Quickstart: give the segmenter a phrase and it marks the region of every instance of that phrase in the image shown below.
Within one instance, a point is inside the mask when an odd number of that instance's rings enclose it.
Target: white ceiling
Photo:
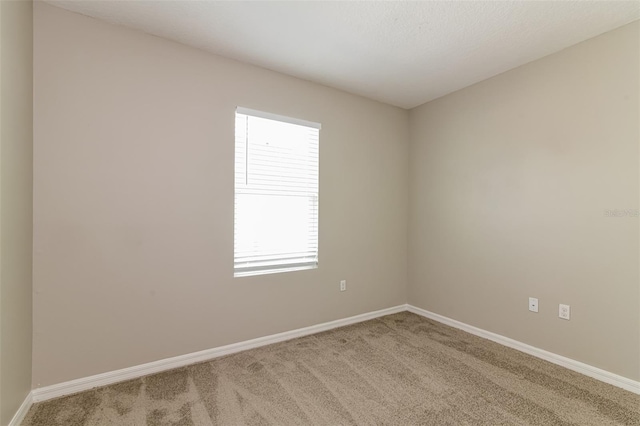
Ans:
[[[343,90],[404,108],[413,107],[608,31],[640,18],[640,1],[427,1],[418,2],[326,1],[152,1],[48,0],[51,4],[86,15],[200,48],[210,52]]]

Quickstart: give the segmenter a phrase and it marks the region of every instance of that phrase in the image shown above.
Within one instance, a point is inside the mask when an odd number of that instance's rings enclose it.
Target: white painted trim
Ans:
[[[411,305],[407,305],[408,311],[439,322],[498,343],[561,366],[584,375],[621,388],[627,390],[636,394],[640,394],[640,382],[589,365],[524,343],[501,335],[478,328],[461,322]]]
[[[247,108],[238,106],[236,109],[236,113],[246,115],[289,123],[291,124],[304,126],[320,130],[322,125],[319,123],[309,121],[300,119],[271,113]]]
[[[7,426],[19,426],[24,419],[30,408],[33,403],[33,395],[32,397],[33,392],[29,392],[25,399],[12,419]]]
[[[545,360],[609,384],[640,394],[640,382],[635,381],[572,359],[546,351],[506,337],[461,322],[411,305],[406,304],[311,326],[192,353],[69,381],[32,390],[9,426],[18,426],[28,411],[32,403],[39,402],[111,384],[141,377],[243,351],[333,329],[404,311],[408,311],[470,333]]]
[[[262,337],[228,345],[156,361],[61,383],[34,389],[32,393],[32,402],[39,402],[79,392],[160,372],[184,366],[243,351],[337,328],[408,310],[406,305],[397,306],[346,318],[289,331]]]

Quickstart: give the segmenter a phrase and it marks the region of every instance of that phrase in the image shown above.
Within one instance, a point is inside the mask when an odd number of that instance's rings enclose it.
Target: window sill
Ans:
[[[276,269],[250,270],[252,271],[234,271],[234,278],[239,277],[243,277],[261,275],[289,272],[305,270],[313,269],[317,269],[317,264],[315,265],[308,265],[296,266],[284,267]]]

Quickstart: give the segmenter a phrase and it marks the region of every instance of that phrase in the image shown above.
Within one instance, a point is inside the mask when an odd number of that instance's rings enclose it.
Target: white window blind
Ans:
[[[234,276],[269,273],[318,267],[318,224],[319,124],[239,107],[236,111],[235,124],[235,205],[234,228]]]

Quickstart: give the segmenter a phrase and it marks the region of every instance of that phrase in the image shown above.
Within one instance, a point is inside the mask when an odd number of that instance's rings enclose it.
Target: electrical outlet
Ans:
[[[346,280],[341,280],[340,283],[340,291],[346,291]]]
[[[537,314],[538,310],[538,300],[537,298],[529,297],[529,311],[536,312]]]
[[[559,317],[563,319],[569,320],[570,318],[570,305],[560,304],[559,307]]]

